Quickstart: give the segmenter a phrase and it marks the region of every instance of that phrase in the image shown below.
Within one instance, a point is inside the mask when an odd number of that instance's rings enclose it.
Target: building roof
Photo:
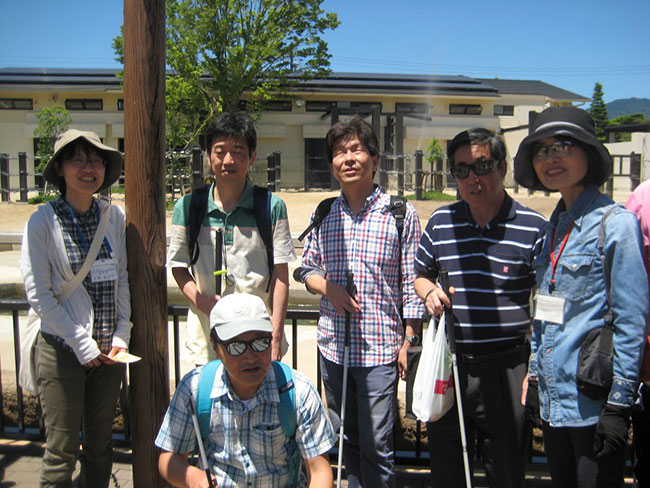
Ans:
[[[437,75],[333,72],[328,77],[321,79],[302,80],[290,90],[303,92],[366,93],[385,93],[423,95],[450,95],[474,97],[496,97],[509,94],[545,96],[554,100],[586,102],[590,99],[538,80],[518,80],[475,78],[459,75]],[[0,89],[32,89],[37,90],[66,88],[89,89],[121,89],[121,79],[115,75],[121,70],[115,69],[30,68],[0,68]]]
[[[587,102],[591,99],[538,80],[521,80],[503,79],[495,78],[491,79],[487,78],[475,78],[480,82],[493,87],[501,94],[538,95],[545,96],[560,101],[574,101]]]

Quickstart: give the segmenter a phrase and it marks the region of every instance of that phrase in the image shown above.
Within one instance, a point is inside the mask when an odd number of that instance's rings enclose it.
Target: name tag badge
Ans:
[[[564,322],[563,317],[564,313],[565,299],[561,297],[541,294],[536,295],[535,319],[549,322],[557,324],[563,324]]]
[[[92,284],[93,283],[118,280],[117,270],[115,260],[111,258],[112,259],[99,259],[95,261],[90,271]]]

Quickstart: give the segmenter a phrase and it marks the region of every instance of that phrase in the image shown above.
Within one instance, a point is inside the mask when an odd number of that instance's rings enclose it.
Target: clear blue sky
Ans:
[[[591,98],[595,81],[603,83],[605,101],[631,97],[650,98],[650,0],[549,0],[542,2],[527,0],[480,1],[476,0],[324,0],[324,9],[338,14],[342,25],[326,35],[332,57],[332,71],[452,74],[491,78],[540,80]],[[111,43],[123,21],[123,0],[0,0],[3,22],[0,28],[0,67],[116,68]]]

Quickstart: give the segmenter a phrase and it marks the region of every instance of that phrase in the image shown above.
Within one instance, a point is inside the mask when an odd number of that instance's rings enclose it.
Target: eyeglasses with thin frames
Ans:
[[[557,157],[565,157],[576,147],[575,143],[567,139],[565,140],[557,141],[551,144],[539,144],[535,146],[533,153],[533,160],[539,162],[544,160],[551,155]]]
[[[72,166],[79,169],[84,168],[87,166],[93,169],[99,169],[105,167],[105,161],[99,158],[87,159],[89,160],[78,158],[74,158],[67,161]]]
[[[259,337],[250,341],[234,341],[226,343],[222,342],[223,345],[229,355],[235,357],[244,354],[247,348],[250,347],[255,352],[264,352],[271,346],[271,337],[267,336]]]
[[[472,164],[460,163],[456,163],[450,167],[450,174],[457,179],[464,179],[469,176],[470,170],[474,172],[475,175],[480,176],[486,175],[492,172],[498,166],[499,160],[481,158],[476,160]]]

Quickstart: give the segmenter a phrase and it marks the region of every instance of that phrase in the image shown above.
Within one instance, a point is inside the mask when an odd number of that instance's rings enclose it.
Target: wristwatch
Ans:
[[[409,342],[412,346],[416,346],[419,342],[419,336],[415,335],[412,336],[406,335],[404,339]]]

